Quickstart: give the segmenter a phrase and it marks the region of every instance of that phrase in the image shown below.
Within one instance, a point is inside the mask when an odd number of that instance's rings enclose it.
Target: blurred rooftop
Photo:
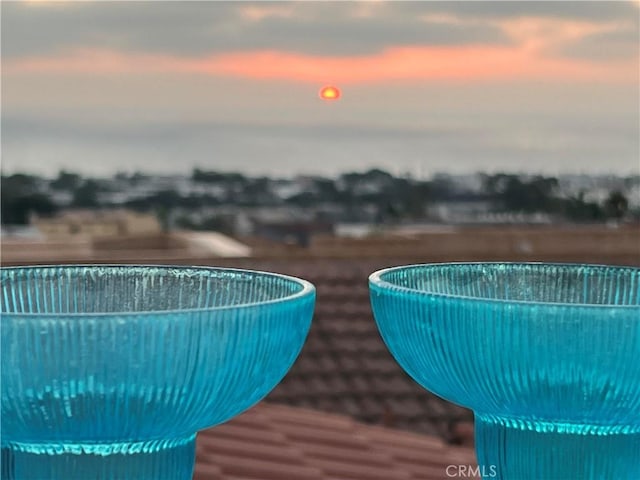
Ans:
[[[198,436],[194,480],[417,480],[440,480],[447,477],[447,467],[475,466],[475,456],[472,448],[449,446],[437,438],[361,424],[347,417],[263,403],[227,423],[202,432]]]
[[[372,235],[359,238],[341,237],[325,234],[313,235],[306,246],[280,242],[256,237],[231,238],[216,232],[181,231],[148,233],[127,233],[105,236],[69,235],[38,236],[33,229],[22,229],[13,235],[9,229],[3,229],[0,257],[3,264],[78,263],[169,263],[199,265],[207,265],[221,257],[229,257],[230,261],[248,256],[260,260],[273,260],[278,262],[309,261],[314,259],[391,258],[404,263],[416,263],[458,261],[529,261],[640,264],[640,225],[538,225],[538,226],[444,227],[407,226],[379,231]]]

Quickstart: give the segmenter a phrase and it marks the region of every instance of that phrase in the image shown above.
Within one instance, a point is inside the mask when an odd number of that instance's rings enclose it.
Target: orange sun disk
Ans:
[[[337,87],[331,86],[326,86],[321,89],[319,94],[321,99],[328,100],[337,100],[340,96],[340,91]]]

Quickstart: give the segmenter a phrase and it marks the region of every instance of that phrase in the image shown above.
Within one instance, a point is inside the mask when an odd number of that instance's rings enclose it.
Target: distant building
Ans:
[[[0,239],[3,243],[6,240],[24,241],[43,240],[42,235],[40,231],[33,226],[15,225],[0,225]]]
[[[155,217],[122,210],[93,212],[83,210],[67,212],[52,218],[32,217],[32,227],[4,226],[0,229],[1,257],[2,262],[8,264],[106,263],[173,263],[178,260],[197,265],[205,259],[221,257],[247,257],[252,255],[252,249],[232,238],[216,232],[183,231],[163,232]]]
[[[354,238],[358,239],[367,237],[376,232],[376,225],[368,223],[337,223],[334,228],[334,233],[337,237],[346,238]]]
[[[325,234],[334,235],[334,226],[331,222],[315,221],[308,222],[300,221],[278,222],[272,222],[262,221],[255,224],[254,229],[254,233],[258,236],[274,241],[299,246],[305,248],[309,246],[314,235],[321,234]]]
[[[452,224],[463,224],[486,223],[491,210],[491,203],[488,201],[464,201],[453,200],[435,203],[430,206],[430,211],[435,220],[445,223]]]
[[[241,257],[250,257],[252,252],[250,247],[230,237],[217,232],[191,231],[176,231],[171,235],[175,238],[183,241],[191,253],[205,256],[226,257],[238,258]]]
[[[32,215],[30,223],[45,237],[49,238],[72,237],[82,237],[95,238],[128,235],[141,235],[156,234],[161,232],[161,227],[155,216],[126,210],[103,210],[99,211],[85,210],[68,210],[52,217],[41,217],[37,215]]]

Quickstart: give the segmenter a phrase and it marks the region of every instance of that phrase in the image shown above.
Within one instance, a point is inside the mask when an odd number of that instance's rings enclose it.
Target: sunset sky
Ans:
[[[2,1],[2,170],[6,172],[26,171],[53,175],[63,168],[97,176],[135,170],[160,173],[188,173],[194,168],[287,176],[302,173],[333,174],[376,167],[398,174],[430,175],[436,172],[510,171],[555,174],[567,172],[640,174],[640,2],[380,2],[62,2],[64,1]],[[336,85],[342,90],[339,100],[322,100],[317,93],[325,85]]]

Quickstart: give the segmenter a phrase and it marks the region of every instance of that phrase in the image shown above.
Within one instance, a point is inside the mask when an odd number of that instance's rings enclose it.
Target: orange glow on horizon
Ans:
[[[340,98],[341,94],[340,90],[336,87],[332,86],[325,86],[320,90],[319,95],[323,100],[336,100]]]
[[[32,57],[3,61],[3,74],[39,73],[44,74],[80,74],[91,75],[154,74],[203,75],[316,84],[329,74],[337,84],[376,84],[398,81],[448,81],[471,82],[487,80],[501,81],[524,80],[597,81],[629,83],[637,80],[637,59],[632,59],[601,62],[549,56],[525,46],[493,46],[478,45],[453,47],[431,46],[407,46],[390,48],[374,54],[348,57],[316,56],[269,50],[226,53],[199,58],[133,53],[101,49],[77,49],[59,56]]]

